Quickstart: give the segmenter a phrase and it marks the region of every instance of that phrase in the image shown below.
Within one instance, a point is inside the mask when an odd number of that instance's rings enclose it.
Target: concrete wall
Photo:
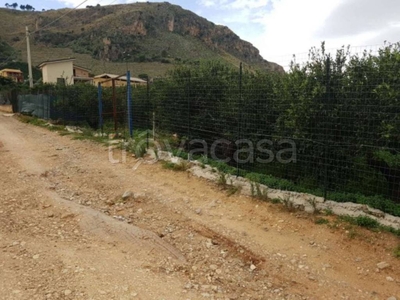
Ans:
[[[57,83],[57,78],[63,78],[65,79],[65,83],[66,85],[70,85],[74,84],[73,71],[73,61],[65,61],[67,62],[63,62],[51,63],[47,64],[42,68],[43,82],[46,83]]]

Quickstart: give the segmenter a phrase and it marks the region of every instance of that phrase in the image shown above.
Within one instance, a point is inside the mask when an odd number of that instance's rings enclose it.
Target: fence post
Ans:
[[[242,117],[242,106],[241,108],[242,102],[242,83],[243,69],[243,65],[241,61],[240,65],[239,74],[239,90],[238,107],[237,105],[238,113],[238,135],[237,140],[238,142],[241,138],[241,133],[242,127],[241,129]],[[236,158],[237,176],[241,175],[240,174],[239,158],[239,154],[234,158]],[[236,149],[238,154],[239,153],[238,150],[240,149]]]
[[[329,105],[331,101],[331,86],[330,88],[331,70],[330,72],[331,62],[329,56],[326,60],[326,95],[324,103],[324,111],[325,116],[321,116],[325,119],[325,126],[326,126],[325,130],[326,136],[328,135],[327,128],[328,130],[328,125],[326,122],[328,115],[327,110]],[[324,201],[328,200],[327,199],[328,189],[328,144],[326,139],[324,142],[324,169],[325,167],[324,174]]]
[[[115,79],[112,79],[112,94],[113,110],[114,128],[115,133],[117,134],[118,127],[117,112],[116,94]]]
[[[150,117],[151,116],[150,111],[150,91],[149,82],[149,78],[147,75],[146,89],[147,87],[146,100],[148,117],[147,120],[147,127],[146,144],[148,150],[149,148],[149,140],[150,122],[151,122]],[[153,130],[154,132],[154,129]],[[155,137],[154,138],[155,140]]]
[[[187,85],[187,100],[188,118],[188,144],[187,144],[189,148],[188,149],[188,161],[191,161],[192,159],[190,156],[191,149],[190,149],[191,131],[191,103],[190,99],[191,87],[191,73],[189,70],[189,73]]]
[[[100,81],[98,84],[98,102],[99,120],[99,129],[101,129],[101,133],[103,133],[103,114],[102,97],[102,89]]]
[[[127,71],[127,97],[128,115],[128,120],[129,132],[131,139],[133,136],[133,122],[132,109],[132,105],[131,88],[130,71]]]

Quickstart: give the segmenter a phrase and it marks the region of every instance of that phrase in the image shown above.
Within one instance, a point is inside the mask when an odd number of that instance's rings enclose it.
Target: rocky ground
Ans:
[[[319,217],[300,212],[288,212],[281,206],[258,201],[242,195],[229,195],[213,183],[194,177],[188,173],[162,169],[161,164],[142,165],[136,170],[132,169],[136,162],[131,156],[125,163],[110,163],[108,148],[88,141],[73,140],[68,136],[62,136],[48,130],[19,122],[15,117],[0,116],[0,299],[265,299],[396,299],[400,299],[400,260],[393,256],[393,250],[399,243],[399,238],[386,233],[372,232],[340,222],[333,216],[325,216],[331,223],[318,225],[314,220]]]

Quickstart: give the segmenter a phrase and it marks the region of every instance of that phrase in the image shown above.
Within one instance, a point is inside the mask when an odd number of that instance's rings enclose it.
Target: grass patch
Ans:
[[[400,245],[399,245],[394,249],[393,254],[395,257],[400,259]]]
[[[314,222],[314,223],[319,225],[328,224],[330,223],[329,220],[328,220],[324,218],[317,218]]]
[[[370,217],[362,215],[356,217],[346,216],[340,216],[339,219],[340,219],[351,224],[370,229],[375,229],[380,227],[380,225],[378,221]]]
[[[273,200],[272,198],[270,202],[273,204],[277,204],[281,203],[281,200],[278,198],[273,198]]]
[[[190,167],[190,163],[187,161],[181,161],[181,162],[176,164],[176,163],[165,161],[162,164],[163,168],[169,170],[178,171],[182,172],[187,171]]]
[[[348,238],[353,239],[357,237],[358,235],[359,237],[359,233],[358,233],[355,228],[351,227],[350,229],[349,227],[348,234]]]
[[[213,160],[203,155],[195,156],[192,159],[197,159],[200,163],[209,165],[219,171],[227,174],[236,175],[239,173],[239,175],[248,179],[252,182],[265,185],[272,189],[278,189],[284,191],[291,191],[303,193],[308,193],[319,197],[323,197],[324,193],[321,189],[315,188],[311,188],[303,184],[297,184],[289,180],[275,177],[271,175],[251,172],[241,169],[240,170],[225,163]],[[392,215],[400,217],[400,205],[382,196],[366,196],[358,193],[336,192],[330,192],[328,196],[329,200],[342,203],[345,202],[349,202],[366,205]],[[172,154],[182,157],[187,158],[188,154],[181,150],[174,150]]]
[[[387,232],[393,234],[397,236],[400,236],[400,229],[396,229],[392,227],[388,226],[382,225],[376,220],[368,216],[361,215],[356,217],[352,217],[347,215],[348,216],[339,216],[338,219],[339,222],[346,222],[352,225],[356,225],[357,226],[366,228],[373,231],[378,231]],[[350,229],[353,227],[349,227]]]
[[[136,158],[140,158],[144,157],[147,152],[147,145],[141,141],[136,141],[135,139],[131,139],[125,144],[126,148],[127,151],[134,154]]]

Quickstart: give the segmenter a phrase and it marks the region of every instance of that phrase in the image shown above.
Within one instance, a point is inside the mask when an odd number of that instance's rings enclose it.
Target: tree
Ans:
[[[27,9],[28,10],[26,6],[24,5],[20,5],[20,9],[23,10]]]
[[[18,6],[18,3],[14,2],[16,3],[11,4],[11,8],[12,6],[15,10]]]
[[[32,10],[33,12],[33,7],[30,5],[28,4],[25,6],[26,10],[31,11]]]
[[[0,91],[3,90],[7,90],[13,88],[15,85],[14,81],[11,79],[7,77],[0,76]]]
[[[5,5],[6,8],[9,8],[10,6],[7,2]]]

